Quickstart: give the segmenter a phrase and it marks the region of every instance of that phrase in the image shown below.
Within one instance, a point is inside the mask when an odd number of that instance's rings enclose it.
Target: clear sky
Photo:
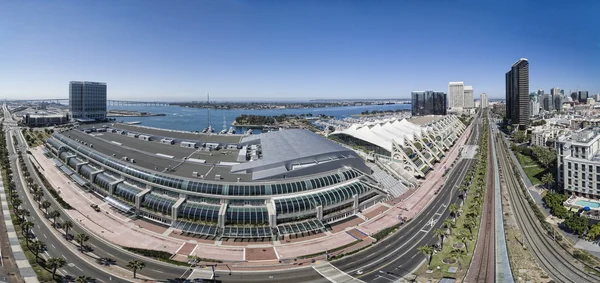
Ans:
[[[473,86],[476,98],[484,91],[492,98],[504,97],[504,75],[518,58],[527,57],[530,63],[530,90],[559,88],[588,90],[592,94],[600,92],[600,1],[590,0],[564,1],[545,0],[465,1],[452,0],[356,1],[243,1],[239,0],[207,1],[0,1],[0,98],[68,98],[68,81],[81,80],[108,82],[108,99],[153,100],[204,100],[208,92],[214,100],[349,98],[408,98],[413,90],[447,90],[448,81],[462,81]]]

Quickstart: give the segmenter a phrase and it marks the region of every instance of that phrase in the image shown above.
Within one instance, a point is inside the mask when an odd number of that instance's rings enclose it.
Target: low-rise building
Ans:
[[[539,146],[542,147],[549,146],[553,144],[557,137],[565,134],[569,131],[564,128],[551,125],[543,125],[545,126],[540,126],[532,128],[531,137],[531,145]]]
[[[59,125],[65,124],[69,122],[69,117],[67,113],[66,115],[60,114],[27,114],[23,116],[23,123],[30,127],[39,127]]]

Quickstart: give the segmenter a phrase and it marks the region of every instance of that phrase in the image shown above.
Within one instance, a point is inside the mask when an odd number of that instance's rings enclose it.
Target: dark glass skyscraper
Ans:
[[[446,115],[447,111],[446,93],[442,92],[426,91],[415,91],[411,93],[412,107],[412,116],[437,115]]]
[[[506,78],[506,95],[507,113],[506,118],[514,125],[518,125],[522,128],[526,127],[529,123],[529,64],[527,59],[522,58],[513,64],[510,71],[506,73],[505,80]]]
[[[578,91],[578,99],[580,103],[587,103],[588,95],[588,91]]]

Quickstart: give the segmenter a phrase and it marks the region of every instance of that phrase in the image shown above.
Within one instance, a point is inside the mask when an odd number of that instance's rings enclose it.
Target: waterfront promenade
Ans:
[[[397,199],[376,205],[362,212],[357,218],[334,225],[332,231],[302,238],[287,238],[282,241],[269,242],[223,242],[194,238],[181,235],[176,230],[144,220],[135,220],[120,213],[110,207],[101,199],[89,192],[85,192],[60,171],[51,160],[44,156],[40,148],[32,149],[32,155],[42,169],[49,182],[74,209],[68,211],[69,217],[83,225],[91,232],[114,244],[121,246],[165,251],[176,255],[174,259],[186,261],[188,256],[193,255],[203,258],[210,258],[232,263],[234,268],[250,268],[259,269],[290,265],[292,259],[309,254],[318,253],[355,242],[356,244],[336,253],[351,251],[371,243],[373,239],[368,236],[400,222],[399,215],[411,219],[425,207],[434,197],[438,188],[445,182],[443,177],[445,169],[450,167],[460,154],[460,149],[467,139],[471,130],[470,125],[441,163],[437,164],[426,180],[419,188],[409,191]],[[89,204],[97,204],[102,211],[96,212]]]

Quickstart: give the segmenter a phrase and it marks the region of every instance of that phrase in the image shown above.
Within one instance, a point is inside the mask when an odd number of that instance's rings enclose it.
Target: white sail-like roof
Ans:
[[[420,138],[422,134],[426,129],[410,122],[405,119],[401,120],[393,119],[385,119],[377,121],[371,121],[363,123],[350,125],[350,127],[344,130],[331,133],[332,135],[343,134],[348,135],[353,137],[370,143],[392,152],[392,144],[394,141],[400,145],[404,145],[406,140],[414,140],[415,136]]]

